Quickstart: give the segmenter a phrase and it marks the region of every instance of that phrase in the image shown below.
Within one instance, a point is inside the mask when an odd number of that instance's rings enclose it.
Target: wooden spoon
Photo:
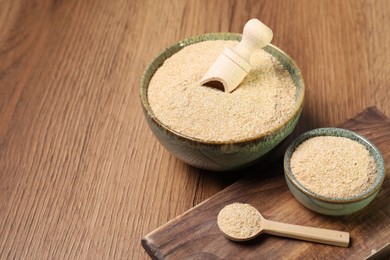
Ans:
[[[268,220],[263,217],[258,210],[248,204],[238,203],[234,203],[224,207],[219,213],[217,220],[219,228],[226,237],[234,241],[247,241],[252,239],[263,233],[314,242],[344,247],[348,247],[350,238],[349,233],[345,232],[319,228],[282,223]]]

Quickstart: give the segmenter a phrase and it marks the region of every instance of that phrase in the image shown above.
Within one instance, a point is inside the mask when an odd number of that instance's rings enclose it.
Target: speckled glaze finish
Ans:
[[[290,190],[296,199],[308,208],[319,213],[327,215],[346,215],[351,214],[360,210],[367,206],[376,196],[384,180],[385,172],[385,166],[383,157],[376,147],[368,140],[364,137],[352,131],[338,128],[320,128],[309,131],[303,134],[293,141],[293,142],[285,152],[284,161],[285,178]],[[298,182],[291,170],[290,166],[290,162],[292,155],[297,147],[306,140],[317,136],[332,136],[345,137],[357,142],[365,146],[369,152],[371,156],[375,159],[377,171],[377,178],[373,186],[367,191],[361,194],[347,198],[330,198],[319,195],[308,190]]]
[[[164,51],[154,59],[145,71],[141,82],[140,93],[141,102],[146,120],[152,131],[164,147],[175,156],[185,162],[193,166],[204,169],[216,171],[224,171],[236,169],[244,167],[254,163],[260,160],[287,137],[292,132],[298,121],[302,109],[304,93],[304,83],[299,69],[293,60],[286,54],[275,46],[269,45],[264,49],[279,60],[289,72],[297,88],[296,97],[295,108],[288,121],[283,125],[279,126],[268,133],[237,142],[220,142],[204,141],[190,136],[186,136],[171,129],[159,121],[159,120],[154,114],[148,102],[148,85],[153,75],[165,60],[186,46],[202,41],[213,40],[241,40],[241,34],[225,33],[216,33],[214,34],[206,34],[186,39],[175,44]]]

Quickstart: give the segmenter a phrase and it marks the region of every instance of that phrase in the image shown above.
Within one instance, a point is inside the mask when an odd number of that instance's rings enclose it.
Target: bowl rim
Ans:
[[[285,57],[288,62],[293,69],[296,76],[300,83],[300,90],[296,99],[294,109],[286,121],[282,124],[264,133],[247,138],[238,140],[221,141],[209,140],[205,140],[180,133],[166,125],[155,116],[151,107],[148,101],[147,92],[149,82],[158,68],[153,71],[153,69],[154,64],[160,59],[165,56],[164,61],[185,47],[189,45],[209,40],[213,38],[212,40],[241,40],[243,34],[233,33],[225,33],[221,32],[219,33],[210,33],[193,36],[179,41],[164,50],[154,57],[145,69],[141,80],[140,91],[140,97],[143,110],[154,123],[167,132],[177,137],[196,144],[211,145],[243,145],[262,140],[268,137],[271,137],[281,132],[284,127],[301,113],[303,105],[305,86],[301,72],[295,61],[281,49],[271,44],[270,44],[264,48],[269,48]],[[177,50],[168,56],[167,57],[166,53],[172,50]],[[154,72],[149,76],[147,76],[150,71]],[[294,85],[298,87],[294,81]]]
[[[313,199],[329,203],[339,204],[340,203],[352,203],[361,201],[373,195],[380,189],[385,177],[385,163],[383,157],[377,147],[365,137],[353,131],[347,129],[334,127],[326,127],[320,128],[313,129],[302,134],[293,141],[287,149],[284,156],[284,171],[285,175],[293,186],[299,190],[299,191]],[[370,153],[370,155],[374,157],[377,171],[377,178],[372,186],[366,191],[360,194],[349,197],[339,198],[334,198],[321,195],[309,190],[296,179],[291,169],[290,164],[291,157],[296,148],[305,141],[316,136],[330,136],[345,137],[353,141],[355,141],[365,146]]]

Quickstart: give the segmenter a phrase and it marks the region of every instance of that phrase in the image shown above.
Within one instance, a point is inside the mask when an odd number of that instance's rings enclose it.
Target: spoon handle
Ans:
[[[274,235],[286,237],[308,241],[326,244],[345,247],[348,247],[349,243],[350,237],[348,232],[338,231],[326,229],[303,226],[283,223],[267,220],[265,220],[263,231],[266,233]]]

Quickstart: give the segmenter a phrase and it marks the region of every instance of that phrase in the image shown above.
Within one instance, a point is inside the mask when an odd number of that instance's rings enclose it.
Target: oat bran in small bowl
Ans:
[[[362,136],[354,132],[345,129],[333,128],[320,128],[305,133],[296,139],[287,150],[284,159],[285,176],[289,188],[298,201],[299,201],[305,206],[317,212],[328,215],[344,215],[353,213],[365,207],[375,198],[384,179],[384,160],[377,148],[368,140]]]

